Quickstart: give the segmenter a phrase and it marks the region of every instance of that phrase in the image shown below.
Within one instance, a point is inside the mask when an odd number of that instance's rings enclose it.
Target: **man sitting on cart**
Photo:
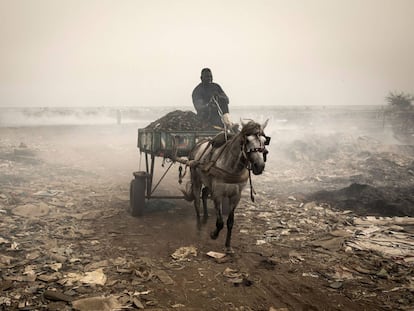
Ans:
[[[197,112],[197,114],[203,122],[203,127],[217,127],[231,130],[234,126],[229,117],[229,99],[219,84],[213,82],[212,72],[208,67],[201,70],[201,83],[194,88],[192,95],[193,104]]]

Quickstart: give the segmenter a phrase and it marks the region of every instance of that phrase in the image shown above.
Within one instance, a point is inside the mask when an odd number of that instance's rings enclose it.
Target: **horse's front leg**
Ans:
[[[216,229],[213,231],[212,231],[210,235],[212,239],[217,239],[221,230],[222,230],[224,226],[223,217],[222,219],[221,201],[214,199],[214,205],[216,213],[216,218],[217,216],[216,223]]]
[[[240,200],[240,196],[234,196],[236,197],[231,197],[229,201],[229,205],[230,211],[227,220],[227,232],[225,245],[226,249],[226,253],[230,254],[234,252],[231,246],[232,228],[233,228],[234,220],[234,212]]]
[[[197,196],[194,200],[194,206],[196,214],[197,219],[201,218],[200,217],[200,198],[198,197]]]
[[[234,253],[234,252],[231,246],[231,240],[232,230],[234,222],[234,209],[232,209],[229,214],[227,220],[227,232],[225,244],[226,249],[226,253],[231,254],[229,253]]]

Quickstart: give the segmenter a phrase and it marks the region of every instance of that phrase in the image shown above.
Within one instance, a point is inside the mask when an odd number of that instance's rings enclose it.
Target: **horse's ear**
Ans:
[[[246,122],[245,124],[241,118],[240,119],[240,123],[243,128],[246,124]]]
[[[268,119],[261,125],[262,129],[263,130],[264,130],[268,123],[269,119]]]

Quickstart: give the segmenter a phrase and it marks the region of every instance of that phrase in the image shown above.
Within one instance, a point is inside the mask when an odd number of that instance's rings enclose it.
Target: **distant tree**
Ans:
[[[389,105],[389,109],[386,110],[384,116],[387,115],[389,121],[390,121],[394,135],[397,139],[405,143],[414,144],[414,106],[411,104],[414,100],[414,96],[403,92],[390,92],[388,96],[385,98]]]
[[[396,93],[398,92],[390,92],[388,96],[385,98],[389,105],[393,108],[404,110],[404,109],[411,108],[411,102],[414,101],[414,97],[413,95],[402,92]]]

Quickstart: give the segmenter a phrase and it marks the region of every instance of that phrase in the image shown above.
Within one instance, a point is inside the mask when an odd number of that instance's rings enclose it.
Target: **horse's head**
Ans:
[[[271,138],[264,134],[264,129],[269,121],[266,120],[263,125],[255,122],[251,121],[245,124],[241,121],[242,127],[240,134],[242,135],[242,149],[245,154],[248,164],[250,168],[253,172],[253,174],[258,175],[262,173],[265,167],[266,157],[268,152],[265,146],[269,144]]]

